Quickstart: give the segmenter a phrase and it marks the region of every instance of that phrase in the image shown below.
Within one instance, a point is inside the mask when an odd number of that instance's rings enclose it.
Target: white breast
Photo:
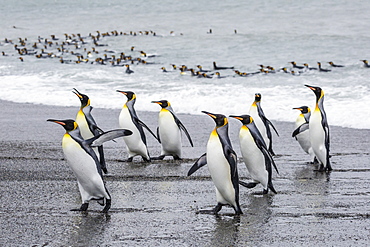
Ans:
[[[146,146],[143,142],[139,131],[133,122],[129,111],[127,107],[125,106],[124,106],[121,111],[120,115],[119,116],[119,122],[120,128],[131,130],[133,135],[125,136],[123,138],[126,144],[127,150],[130,156],[140,155],[147,157],[147,150]]]
[[[181,133],[179,128],[177,125],[173,116],[168,110],[162,109],[159,114],[159,118],[158,122],[159,126],[159,135],[161,142],[162,147],[162,151],[161,155],[170,154],[175,154],[181,157]]]
[[[311,115],[309,123],[309,129],[311,145],[314,152],[319,161],[326,166],[326,156],[325,137],[325,133],[321,122],[322,120],[321,113],[319,109],[315,109],[315,110]]]
[[[264,188],[267,188],[268,180],[268,173],[265,166],[265,159],[263,154],[256,144],[248,128],[244,126],[240,130],[239,135],[239,139],[241,151],[243,158],[243,160],[252,179],[262,184]]]
[[[208,142],[207,147],[207,163],[213,182],[219,193],[217,193],[217,201],[226,204],[230,204],[235,206],[235,191],[231,179],[230,165],[224,155],[221,143],[218,138],[218,136],[212,133]]]
[[[62,143],[63,151],[67,161],[72,170],[76,176],[78,181],[80,185],[83,189],[84,193],[87,198],[83,198],[83,200],[89,200],[93,198],[100,198],[104,197],[109,198],[109,196],[107,195],[103,181],[97,169],[96,164],[93,158],[82,149],[80,145],[76,142],[67,134],[63,138]]]
[[[85,140],[90,138],[94,137],[93,133],[91,132],[88,124],[85,117],[84,113],[80,110],[77,114],[76,119],[76,123],[78,124],[80,131],[81,135]]]

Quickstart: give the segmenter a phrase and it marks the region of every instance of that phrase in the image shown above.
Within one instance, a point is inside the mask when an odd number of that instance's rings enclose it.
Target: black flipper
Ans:
[[[108,173],[108,172],[105,161],[103,146],[98,146],[99,158],[99,162],[101,166],[102,171],[106,174]]]
[[[100,146],[105,142],[112,140],[119,137],[127,136],[132,134],[132,131],[125,129],[116,129],[118,130],[114,130],[108,131],[92,138],[85,140],[86,143],[92,147],[99,146]]]
[[[160,142],[159,138],[153,133],[145,123],[140,120],[141,119],[136,118],[136,121],[142,126],[147,129],[150,133],[151,134],[152,134],[155,139],[159,141],[157,142]]]
[[[193,165],[188,172],[187,176],[188,175],[189,176],[191,175],[200,168],[207,164],[206,153],[204,154],[199,158],[198,159]]]
[[[190,135],[185,127],[173,112],[170,109],[170,111],[173,116],[178,127],[182,130],[183,130],[183,131],[187,137],[192,147],[194,146],[191,138]]]
[[[309,123],[305,123],[301,125],[294,130],[292,134],[292,137],[294,137],[299,134],[299,133],[304,132],[304,131],[309,129]]]
[[[157,127],[157,139],[160,144],[161,142],[159,132],[159,127]]]
[[[277,130],[270,120],[268,120],[265,116],[266,121],[274,130],[277,135],[278,137],[279,135],[278,133]]]

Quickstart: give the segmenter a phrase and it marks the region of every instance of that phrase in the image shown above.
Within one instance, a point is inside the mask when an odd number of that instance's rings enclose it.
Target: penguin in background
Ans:
[[[319,163],[319,171],[331,171],[332,169],[330,162],[330,138],[329,127],[323,103],[324,103],[324,91],[320,87],[305,85],[307,87],[311,89],[315,93],[316,99],[316,103],[315,110],[311,114],[309,122],[309,126],[310,140],[312,148],[317,159]]]
[[[136,96],[134,92],[128,91],[122,91],[118,90],[116,91],[123,94],[127,96],[127,101],[124,105],[120,113],[119,118],[119,124],[122,129],[130,129],[133,133],[132,135],[123,137],[126,144],[127,151],[129,155],[127,162],[132,162],[134,157],[140,155],[144,161],[149,162],[151,161],[151,159],[148,151],[146,141],[146,137],[143,128],[144,127],[159,141],[155,134],[139,119],[134,108],[134,105],[136,101]]]
[[[73,93],[79,98],[81,105],[79,110],[76,116],[76,121],[79,127],[82,137],[86,140],[103,133],[103,132],[97,125],[91,113],[93,108],[90,104],[90,100],[88,96],[79,92],[76,88],[72,88],[74,89]],[[103,146],[93,148],[99,160],[102,169],[105,174],[109,173],[108,172],[105,161],[104,154]]]
[[[64,127],[66,131],[62,139],[62,146],[64,155],[69,165],[76,176],[82,201],[82,206],[78,209],[74,209],[71,211],[87,211],[90,200],[96,200],[100,205],[105,206],[102,212],[107,213],[111,206],[111,197],[107,189],[103,180],[101,165],[92,147],[101,145],[105,142],[120,137],[130,135],[133,133],[128,130],[112,130],[86,140],[82,138],[78,124],[73,120],[62,120],[48,119],[47,121],[56,123]]]
[[[309,122],[311,114],[310,108],[306,106],[302,106],[300,107],[292,108],[301,112],[298,116],[295,123],[295,129],[292,134],[292,138],[293,137],[297,140],[301,147],[306,153],[310,155],[311,161],[313,164],[316,161],[314,152],[311,145],[309,130]]]
[[[279,173],[275,163],[271,155],[268,150],[266,145],[259,131],[254,122],[253,118],[249,115],[243,115],[239,116],[231,115],[229,116],[241,121],[243,125],[240,129],[239,134],[239,142],[243,160],[251,177],[254,182],[246,183],[239,180],[239,184],[244,186],[248,188],[253,188],[260,183],[263,187],[263,194],[267,194],[269,189],[276,194],[277,193],[272,183],[272,166],[274,167],[277,173]]]
[[[185,127],[177,117],[174,112],[172,108],[170,103],[166,100],[162,100],[160,101],[152,101],[152,103],[160,104],[161,108],[159,115],[157,133],[157,137],[161,144],[161,153],[159,157],[152,159],[157,159],[161,160],[167,155],[171,155],[176,160],[181,160],[181,129],[185,134],[193,148],[193,143],[189,133]]]
[[[223,114],[215,114],[204,111],[201,111],[215,120],[216,126],[210,135],[207,145],[207,150],[193,165],[188,172],[188,177],[204,165],[208,164],[208,168],[215,186],[217,203],[216,207],[212,211],[215,215],[221,210],[224,205],[230,205],[234,210],[236,215],[243,214],[239,204],[239,180],[237,166],[237,156],[232,147],[228,134],[228,119]]]
[[[261,106],[261,96],[260,92],[255,94],[255,99],[251,106],[249,111],[249,115],[254,119],[254,122],[261,134],[271,155],[275,155],[275,154],[272,148],[272,135],[270,127],[271,126],[274,130],[278,137],[279,135],[276,129],[270,120],[268,120],[264,114],[264,113]]]

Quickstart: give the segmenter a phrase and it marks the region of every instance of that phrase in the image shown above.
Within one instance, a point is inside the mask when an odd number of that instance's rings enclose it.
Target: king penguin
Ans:
[[[272,165],[278,174],[278,171],[274,161],[270,153],[269,152],[265,143],[251,116],[247,115],[236,116],[232,115],[230,117],[240,120],[243,124],[239,132],[239,142],[243,160],[251,177],[253,181],[250,183],[238,182],[242,185],[248,188],[252,188],[261,183],[263,187],[263,194],[267,194],[269,189],[276,194],[277,193],[272,183]]]
[[[223,205],[230,205],[235,211],[236,215],[243,214],[239,204],[239,180],[237,166],[237,156],[232,147],[228,134],[228,120],[223,114],[215,114],[204,111],[201,111],[214,119],[216,126],[210,135],[207,145],[207,150],[194,164],[189,170],[188,177],[201,167],[208,164],[208,168],[215,186],[217,203],[216,207],[212,210],[215,215],[221,210]]]
[[[185,127],[177,117],[174,112],[172,108],[170,103],[166,100],[162,100],[160,101],[152,101],[152,103],[160,104],[161,108],[159,115],[157,133],[157,137],[161,144],[161,154],[157,159],[161,160],[167,155],[171,155],[176,160],[181,160],[181,129],[185,134],[193,148],[193,143],[189,133]]]
[[[302,112],[298,116],[295,123],[295,129],[292,134],[292,138],[293,137],[297,140],[301,147],[306,153],[310,155],[311,159],[311,162],[314,163],[315,161],[315,155],[311,145],[310,139],[309,128],[309,122],[311,114],[310,108],[306,106],[300,106],[302,107],[297,107],[292,109],[300,110]]]
[[[127,96],[127,101],[124,105],[120,113],[119,118],[119,124],[122,129],[127,129],[132,130],[133,134],[129,136],[123,138],[126,144],[127,150],[129,157],[126,162],[132,162],[133,158],[138,155],[142,157],[144,161],[149,162],[151,161],[147,147],[145,134],[142,127],[144,127],[158,140],[156,136],[138,117],[134,108],[134,105],[136,101],[136,96],[134,92],[128,91],[123,91],[117,90],[117,91]]]
[[[319,167],[319,171],[331,171],[332,169],[329,158],[330,146],[330,139],[329,128],[325,111],[324,110],[324,91],[319,87],[304,85],[311,89],[315,93],[316,99],[316,104],[315,109],[312,113],[309,121],[310,139],[311,144],[315,155],[317,159],[320,164]]]
[[[249,111],[249,115],[254,119],[255,124],[260,132],[266,144],[271,155],[275,155],[275,154],[272,148],[272,135],[270,127],[271,126],[274,130],[278,137],[279,135],[276,129],[269,119],[268,120],[264,114],[264,113],[261,106],[261,96],[260,92],[255,94],[255,99],[251,106]]]
[[[69,165],[76,176],[82,201],[81,208],[72,210],[73,211],[87,211],[90,200],[97,200],[97,202],[103,206],[105,206],[102,212],[107,213],[111,206],[111,197],[107,189],[103,180],[101,166],[95,153],[92,148],[94,146],[100,146],[102,143],[122,136],[130,135],[133,133],[128,130],[115,130],[109,131],[84,141],[82,137],[77,123],[73,120],[61,120],[49,119],[46,121],[54,122],[63,126],[66,131],[62,139],[62,146],[65,157]]]
[[[77,89],[73,88],[74,89],[73,93],[77,95],[80,100],[81,105],[79,110],[76,116],[76,121],[79,127],[82,137],[86,140],[103,133],[103,132],[97,125],[91,113],[93,108],[90,104],[90,100],[88,96],[79,92]],[[98,148],[93,148],[99,160],[102,169],[104,173],[108,173],[105,162],[103,146],[96,147]]]

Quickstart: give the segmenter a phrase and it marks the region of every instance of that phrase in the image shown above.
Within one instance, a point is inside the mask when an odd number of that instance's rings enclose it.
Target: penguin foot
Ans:
[[[236,209],[234,206],[235,214],[235,215],[239,215],[243,214],[243,213],[239,205],[238,206]]]
[[[182,158],[181,158],[177,155],[173,155],[174,160],[182,160]]]
[[[248,183],[241,181],[239,181],[239,184],[247,188],[253,188],[259,183],[252,182]]]
[[[72,209],[69,211],[87,211],[89,204],[90,203],[83,203],[79,209]]]
[[[213,212],[215,215],[221,210],[223,205],[220,203],[218,203],[213,210]]]
[[[109,210],[111,206],[111,199],[106,199],[106,201],[104,209],[103,208],[102,213],[107,213]]]
[[[142,157],[144,162],[151,162],[151,158],[148,159],[144,157]]]
[[[161,155],[157,157],[153,157],[150,159],[155,160],[163,160],[165,156],[166,155]]]
[[[127,162],[132,162],[133,161],[133,157],[129,157],[126,161]]]
[[[268,194],[268,189],[264,189],[262,193],[263,195]]]

